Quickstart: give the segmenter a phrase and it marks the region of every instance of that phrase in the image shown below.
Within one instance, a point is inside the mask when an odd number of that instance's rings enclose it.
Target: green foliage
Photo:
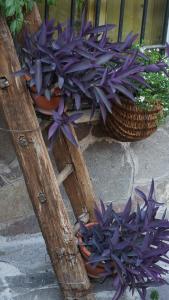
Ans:
[[[164,118],[169,114],[169,79],[167,75],[163,72],[159,71],[160,72],[151,73],[153,72],[144,73],[144,79],[145,79],[149,86],[150,87],[140,89],[137,96],[137,104],[143,108],[148,110],[152,108],[157,101],[160,101],[163,106]],[[162,55],[158,49],[155,49],[151,50],[146,50],[145,53],[148,57],[149,59],[146,64],[152,63],[151,64],[157,63],[159,61],[167,62],[166,61],[166,59],[164,55]]]
[[[0,0],[0,7],[1,11],[6,18],[10,27],[10,29],[13,35],[14,35],[20,31],[22,27],[24,19],[24,14],[31,10],[33,6],[34,1],[32,0]]]
[[[150,299],[153,300],[159,300],[159,294],[157,290],[152,290],[150,295]]]
[[[24,15],[30,11],[32,10],[34,2],[40,2],[43,0],[0,0],[0,9],[3,14],[6,18],[7,20],[12,34],[15,35],[21,30],[23,25],[24,19]],[[48,4],[50,5],[54,5],[56,4],[58,0],[48,0]],[[77,1],[77,5],[79,8],[83,4],[84,0],[76,0]]]

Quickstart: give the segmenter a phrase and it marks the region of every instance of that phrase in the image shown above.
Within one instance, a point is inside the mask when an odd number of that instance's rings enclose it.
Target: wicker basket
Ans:
[[[109,113],[106,120],[106,129],[109,135],[117,140],[125,142],[132,142],[141,140],[146,138],[156,131],[159,118],[163,113],[163,107],[158,101],[151,110],[144,110],[136,105],[126,98],[122,98],[121,104],[114,102],[112,105],[112,114]]]

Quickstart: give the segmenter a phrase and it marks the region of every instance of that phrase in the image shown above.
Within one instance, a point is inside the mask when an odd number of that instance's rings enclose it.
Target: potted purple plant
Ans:
[[[144,202],[141,206],[138,202],[136,211],[132,211],[132,201],[130,197],[123,211],[118,213],[113,210],[112,203],[106,206],[100,201],[100,207],[96,206],[95,211],[96,219],[96,223],[90,223],[88,224],[80,223],[80,230],[78,234],[79,245],[89,276],[104,279],[111,276],[113,287],[116,291],[113,300],[118,300],[123,294],[128,287],[133,293],[136,289],[140,295],[141,299],[145,300],[147,287],[164,285],[166,282],[163,276],[168,272],[165,268],[159,265],[159,263],[169,263],[167,255],[169,248],[168,239],[169,241],[169,221],[165,219],[166,210],[161,218],[157,216],[158,211],[161,203],[156,202],[154,192],[154,181],[152,181],[151,187],[148,196],[138,189],[135,190]]]
[[[54,27],[54,21],[43,23],[39,31],[32,36],[26,35],[25,46],[23,50],[24,56],[24,65],[21,71],[17,74],[29,76],[28,85],[34,92],[33,98],[39,107],[38,97],[46,97],[49,106],[53,100],[53,96],[57,96],[57,103],[49,109],[51,113],[58,109],[59,105],[64,106],[63,113],[65,114],[66,109],[69,102],[74,103],[77,110],[81,108],[84,98],[88,99],[88,102],[91,109],[91,119],[96,108],[99,107],[103,121],[106,122],[107,112],[111,115],[112,109],[112,103],[121,101],[121,96],[125,97],[134,103],[135,95],[140,86],[147,86],[146,80],[141,76],[145,72],[155,72],[158,70],[166,70],[166,64],[162,62],[158,62],[155,64],[147,64],[142,61],[147,61],[147,57],[137,49],[133,49],[132,46],[138,35],[129,34],[123,42],[117,43],[110,42],[108,38],[108,31],[114,29],[115,25],[111,24],[95,27],[89,22],[85,22],[85,13],[83,13],[81,28],[79,32],[73,27],[71,27],[69,21],[66,25],[60,24]],[[55,115],[54,119],[55,125],[50,132],[50,137],[54,136],[56,132],[60,129]]]

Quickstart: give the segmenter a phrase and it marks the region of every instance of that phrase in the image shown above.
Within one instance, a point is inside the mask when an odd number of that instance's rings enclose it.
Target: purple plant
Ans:
[[[75,113],[69,116],[63,111],[64,109],[64,101],[61,101],[61,104],[58,110],[53,113],[53,117],[54,121],[52,125],[50,127],[48,133],[48,139],[52,141],[53,143],[53,139],[58,132],[61,131],[64,135],[70,142],[76,146],[78,146],[77,142],[73,134],[72,135],[72,130],[70,125],[72,125],[76,126],[76,125],[75,121],[81,117],[82,115],[82,113]]]
[[[152,181],[148,197],[138,189],[136,189],[137,194],[140,196],[144,203],[141,207],[138,202],[136,211],[132,211],[132,201],[130,197],[123,211],[119,213],[115,212],[112,207],[112,203],[106,207],[101,200],[100,204],[100,208],[96,205],[95,212],[97,223],[88,229],[81,221],[80,233],[81,233],[84,245],[90,250],[91,254],[89,261],[94,267],[102,262],[105,270],[101,276],[104,278],[110,277],[114,272],[114,267],[116,275],[113,277],[113,287],[117,290],[112,300],[118,300],[127,288],[128,286],[133,294],[136,289],[143,300],[145,300],[147,287],[162,285],[166,283],[165,279],[163,277],[168,271],[158,264],[161,262],[169,264],[169,260],[167,254],[169,247],[169,221],[165,219],[166,209],[162,217],[162,218],[157,217],[157,212],[162,204],[157,202],[156,202],[154,194],[154,181]]]
[[[50,100],[56,88],[60,87],[65,105],[70,98],[75,104],[77,110],[79,110],[84,97],[87,98],[91,107],[91,118],[97,106],[99,107],[104,121],[106,120],[107,111],[111,112],[111,105],[112,101],[120,101],[120,94],[124,95],[133,101],[135,100],[135,95],[141,86],[148,85],[143,77],[143,72],[157,72],[161,70],[166,71],[167,65],[162,62],[155,64],[148,64],[146,56],[138,50],[133,48],[133,44],[138,36],[129,33],[124,41],[114,43],[109,41],[108,36],[108,32],[114,29],[115,25],[109,24],[93,27],[91,22],[85,22],[85,11],[82,17],[81,27],[78,33],[75,28],[70,26],[70,22],[54,26],[54,20],[42,24],[40,30],[34,35],[26,35],[25,46],[23,50],[24,58],[24,67],[16,74],[21,75],[29,75],[31,78],[28,83],[30,87],[35,86],[38,95],[44,95]],[[54,116],[56,121],[57,114]]]

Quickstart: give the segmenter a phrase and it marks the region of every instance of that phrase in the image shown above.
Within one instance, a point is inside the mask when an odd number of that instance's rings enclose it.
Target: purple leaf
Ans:
[[[107,98],[105,93],[104,92],[101,88],[95,86],[94,88],[95,94],[97,98],[99,103],[101,102],[106,106],[107,110],[111,113],[111,105]]]
[[[78,144],[72,133],[71,129],[68,125],[64,124],[65,125],[62,125],[61,129],[64,134],[66,137],[73,145],[78,146]]]
[[[166,41],[166,46],[165,50],[166,50],[167,57],[169,57],[169,45]]]
[[[129,215],[131,211],[132,204],[131,197],[130,197],[124,209],[122,216],[125,220],[127,220]]]
[[[156,64],[153,64],[145,66],[145,72],[159,72],[160,71],[160,67]]]
[[[113,55],[112,53],[105,53],[107,54],[99,55],[101,56],[96,57],[96,61],[97,65],[101,65],[106,63],[112,59]]]
[[[66,72],[67,74],[75,72],[79,72],[84,71],[93,67],[93,66],[90,61],[86,60],[80,63],[74,64],[72,64],[74,65],[70,67]]]
[[[92,33],[97,34],[109,31],[110,30],[115,28],[117,26],[113,24],[105,24],[107,25],[103,25],[96,27],[92,30],[89,32]]]
[[[131,31],[127,36],[121,48],[121,50],[124,50],[126,48],[130,48],[136,39],[137,39],[138,35],[139,34],[133,35],[133,34]]]
[[[84,82],[88,81],[89,82],[95,79],[96,73],[96,71],[94,70],[90,70],[88,71],[81,77],[81,81],[85,81]]]
[[[26,75],[26,70],[22,70],[24,69],[14,72],[13,76],[14,75],[15,76],[19,76],[20,77]]]
[[[81,96],[79,94],[75,94],[75,101],[76,109],[79,110],[81,105]]]
[[[58,85],[61,90],[64,84],[64,78],[60,76],[58,78]]]
[[[100,103],[100,107],[101,115],[103,119],[104,125],[106,122],[107,112],[106,108],[104,104]]]
[[[106,80],[106,79],[108,72],[108,68],[106,68],[104,72],[101,80],[100,85],[103,86]]]
[[[148,204],[148,201],[146,196],[144,192],[137,188],[135,188],[136,193],[143,199],[146,205]]]
[[[100,198],[100,202],[102,214],[104,214],[106,211],[104,203]]]
[[[81,56],[86,58],[89,59],[94,62],[95,60],[95,56],[93,56],[93,54],[88,53],[88,52],[81,49],[77,49],[76,52],[76,53],[81,55]]]
[[[35,76],[35,80],[37,91],[37,92],[39,95],[41,90],[42,84],[42,67],[41,60],[37,60],[36,62],[35,69],[36,69]]]
[[[120,284],[119,286],[115,294],[116,295],[114,295],[112,300],[119,300],[122,295],[124,292],[124,290]]]
[[[82,117],[83,113],[75,113],[70,116],[69,117],[69,122],[73,123],[74,122],[80,118]]]
[[[55,121],[50,127],[48,133],[48,139],[51,139],[53,137],[56,132],[58,128],[58,125]]]
[[[111,240],[111,244],[112,246],[116,246],[119,240],[119,228],[116,228],[114,232],[114,234]]]
[[[114,87],[123,94],[133,101],[135,101],[135,98],[131,92],[122,85],[120,84],[114,84]]]
[[[44,21],[42,25],[43,26],[41,26],[39,35],[38,40],[39,44],[42,46],[44,46],[46,44],[46,40],[47,34],[46,25]]]
[[[89,92],[85,87],[85,83],[83,83],[79,80],[75,78],[72,79],[73,81],[78,87],[87,97],[91,98],[91,96]]]
[[[61,97],[59,104],[58,110],[58,114],[61,116],[63,114],[65,106],[65,102],[63,97]]]
[[[99,44],[96,44],[96,43],[89,40],[85,40],[84,43],[85,43],[89,46],[94,48],[98,50],[100,50],[100,52],[105,52],[103,53],[107,52],[102,48],[97,45]]]

